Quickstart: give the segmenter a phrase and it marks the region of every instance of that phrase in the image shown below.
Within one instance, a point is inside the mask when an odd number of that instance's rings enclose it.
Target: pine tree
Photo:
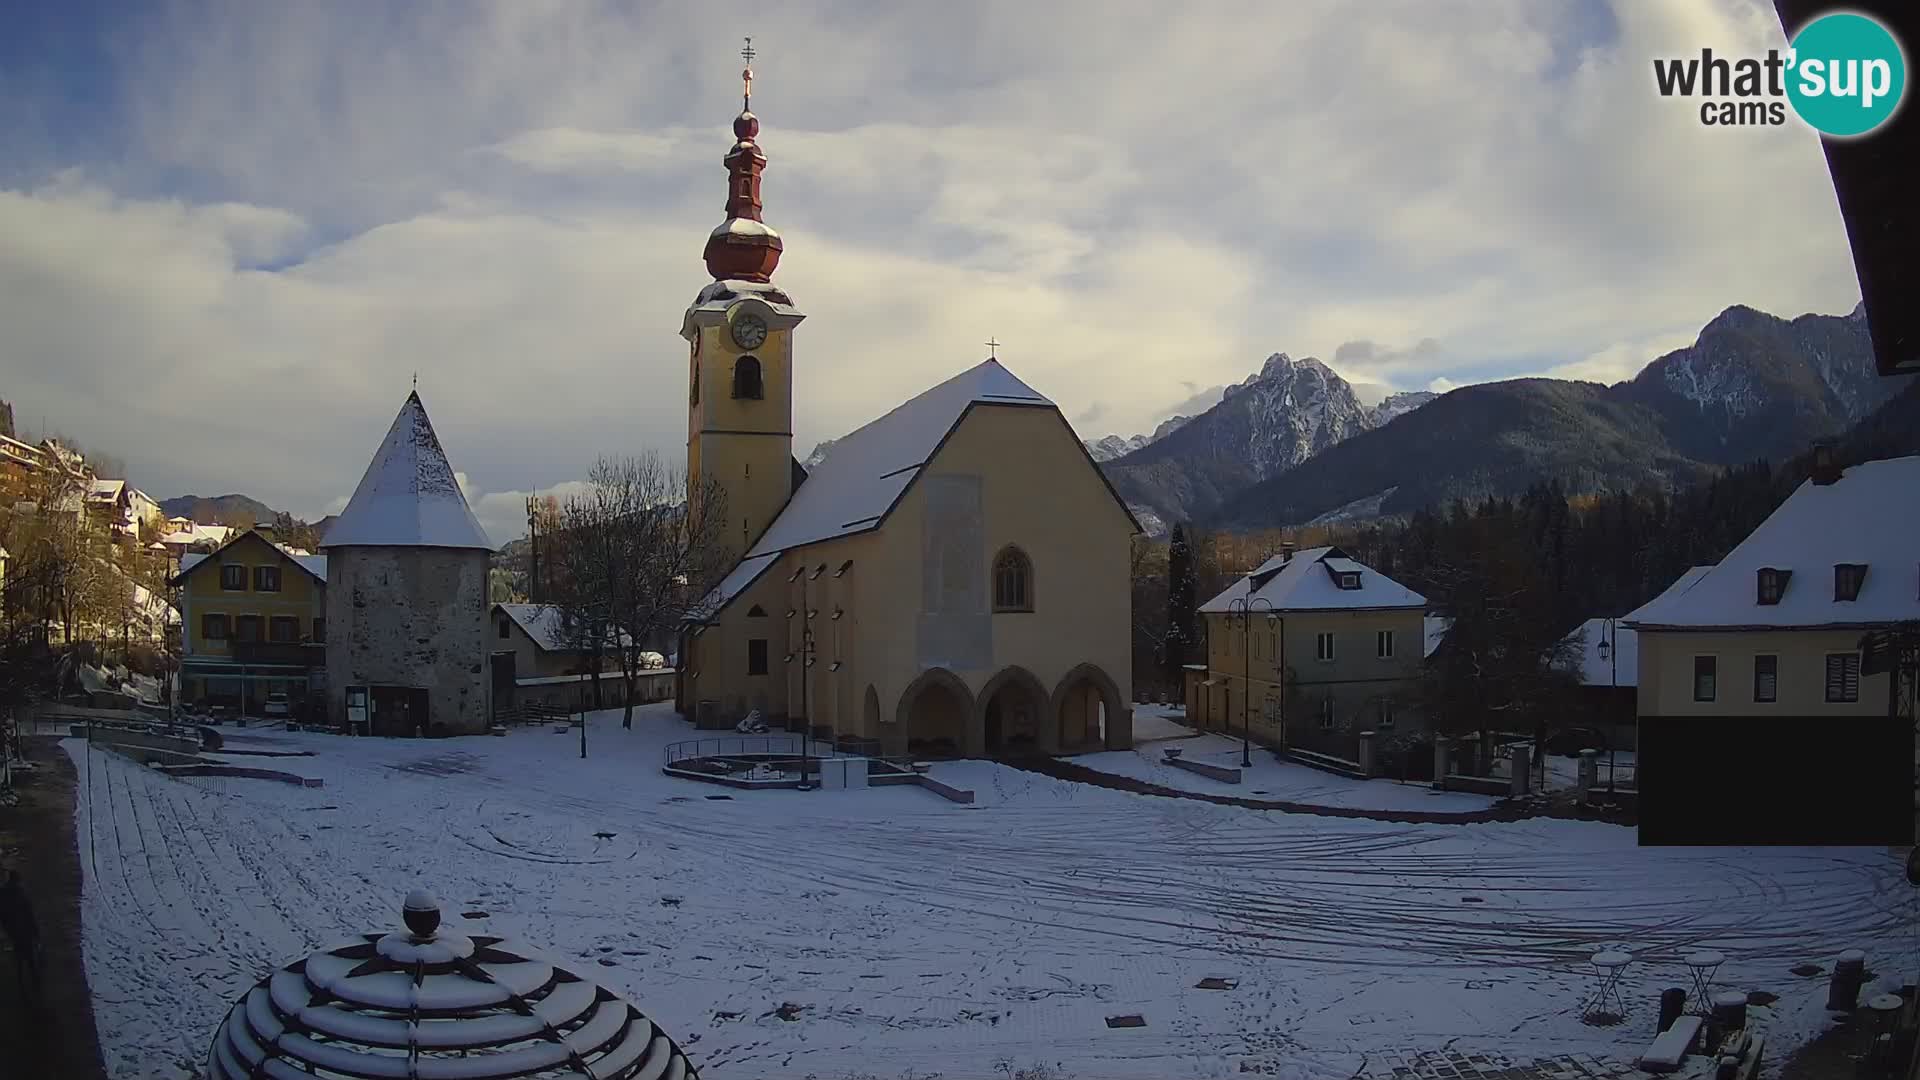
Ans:
[[[1181,671],[1198,644],[1195,620],[1197,573],[1184,524],[1176,523],[1171,534],[1168,558],[1168,611],[1164,653],[1164,659],[1170,682],[1179,683]]]

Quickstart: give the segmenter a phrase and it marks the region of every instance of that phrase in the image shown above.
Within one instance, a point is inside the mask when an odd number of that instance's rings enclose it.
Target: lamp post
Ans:
[[[1617,648],[1615,640],[1617,635],[1617,620],[1609,616],[1605,621],[1605,628],[1598,648],[1601,658],[1610,663],[1610,685],[1609,710],[1617,698]],[[1609,774],[1608,789],[1609,795],[1613,795],[1616,766],[1615,751],[1612,745],[1612,740],[1609,736],[1606,741],[1609,757]]]
[[[1253,598],[1239,597],[1229,602],[1227,616],[1230,623],[1235,619],[1239,620],[1242,638],[1244,698],[1243,710],[1251,709],[1252,697],[1250,671],[1250,645],[1254,611],[1264,611],[1266,624],[1271,628],[1277,624],[1278,617],[1269,601],[1263,598]],[[1251,767],[1250,752],[1250,713],[1243,711],[1243,745],[1242,768]]]

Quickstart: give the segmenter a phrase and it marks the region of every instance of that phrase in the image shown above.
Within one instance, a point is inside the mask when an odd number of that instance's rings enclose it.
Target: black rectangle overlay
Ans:
[[[1895,846],[1915,842],[1915,732],[1910,720],[1881,717],[1768,717],[1641,718],[1638,725],[1637,770],[1639,841],[1641,846]]]

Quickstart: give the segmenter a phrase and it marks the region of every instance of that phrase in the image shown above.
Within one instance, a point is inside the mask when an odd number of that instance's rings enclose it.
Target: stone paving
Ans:
[[[1358,1075],[1357,1080],[1610,1080],[1648,1075],[1629,1065],[1588,1054],[1558,1056],[1549,1058],[1509,1057],[1496,1053],[1402,1050],[1373,1054]]]

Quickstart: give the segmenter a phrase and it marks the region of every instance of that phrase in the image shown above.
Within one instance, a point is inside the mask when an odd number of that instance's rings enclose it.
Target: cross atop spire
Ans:
[[[750,110],[751,87],[753,78],[751,63],[757,54],[751,43],[752,38],[749,36],[744,39],[745,43],[741,53],[746,65],[742,71],[743,87],[743,110]]]
[[[997,348],[1001,343],[990,338],[986,343],[990,348],[990,359],[997,360]]]

